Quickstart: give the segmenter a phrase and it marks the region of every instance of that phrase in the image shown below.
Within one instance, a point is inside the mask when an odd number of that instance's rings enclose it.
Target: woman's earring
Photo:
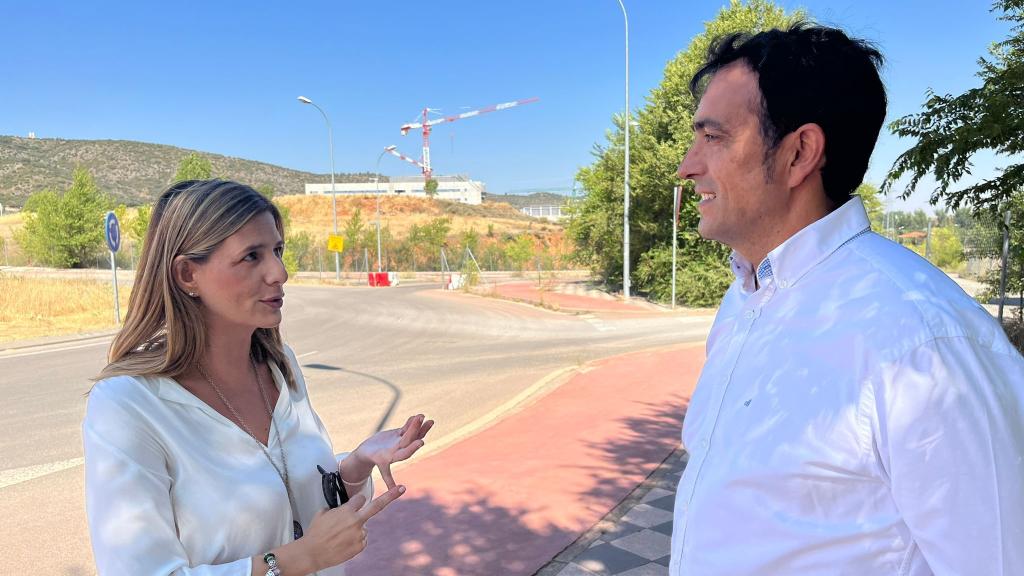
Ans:
[[[191,291],[187,293],[189,296],[194,298],[197,297],[197,293],[195,292],[191,292]]]

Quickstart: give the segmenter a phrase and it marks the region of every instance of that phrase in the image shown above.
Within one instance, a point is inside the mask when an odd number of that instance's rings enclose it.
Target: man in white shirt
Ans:
[[[700,197],[700,234],[730,246],[736,279],[724,297],[707,344],[707,360],[686,417],[682,439],[690,457],[676,494],[671,576],[784,575],[1000,576],[1024,574],[1024,363],[994,319],[940,271],[915,254],[871,232],[862,202],[851,194],[861,182],[885,114],[886,96],[877,70],[883,59],[874,48],[835,29],[801,24],[786,30],[725,37],[715,44],[689,88],[702,98],[694,118],[695,141],[678,169],[681,178],[693,181]]]

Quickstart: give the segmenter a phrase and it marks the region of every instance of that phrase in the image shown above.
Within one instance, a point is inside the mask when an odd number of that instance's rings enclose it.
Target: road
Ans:
[[[422,412],[437,420],[432,440],[452,439],[553,371],[625,352],[705,339],[711,318],[652,313],[633,317],[562,314],[514,303],[458,293],[448,293],[421,284],[388,289],[288,286],[282,333],[298,357],[309,386],[311,398],[331,434],[336,450],[346,449],[382,426],[398,426],[407,414]],[[93,574],[84,510],[80,425],[91,378],[102,368],[109,337],[0,353],[0,372],[5,401],[0,406],[0,516],[0,555],[8,566],[26,568],[28,573],[63,574]]]

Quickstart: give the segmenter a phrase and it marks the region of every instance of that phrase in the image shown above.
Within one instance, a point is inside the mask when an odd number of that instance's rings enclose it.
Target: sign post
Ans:
[[[110,251],[110,259],[113,276],[115,323],[120,324],[119,302],[115,255],[120,246],[121,237],[118,219],[113,211],[106,213],[105,224],[105,234],[106,242]]]

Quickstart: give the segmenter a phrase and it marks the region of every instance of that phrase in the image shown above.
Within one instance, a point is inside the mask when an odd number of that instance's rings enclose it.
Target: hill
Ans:
[[[539,220],[525,215],[506,203],[487,202],[480,205],[469,205],[420,197],[385,197],[381,198],[381,225],[397,239],[405,239],[413,225],[422,226],[437,218],[450,218],[450,239],[456,244],[461,233],[472,230],[484,237],[483,244],[506,240],[510,236],[527,233],[546,246],[565,246],[564,229],[561,223]],[[287,233],[307,233],[316,243],[324,243],[333,226],[330,195],[302,195],[274,196],[275,204],[287,209],[292,223]],[[15,232],[24,225],[25,213],[0,215],[0,266],[7,265],[21,266],[30,264],[14,240]],[[367,230],[374,230],[376,202],[374,196],[339,196],[337,200],[339,228],[343,228],[358,208],[361,212],[361,218]],[[128,219],[134,218],[135,210],[129,208]],[[132,241],[126,239],[126,250],[130,252]]]
[[[479,205],[469,205],[420,197],[385,197],[381,198],[381,215],[382,226],[388,226],[397,237],[404,237],[412,225],[423,225],[435,218],[450,217],[453,232],[472,229],[482,233],[490,229],[495,234],[514,234],[530,231],[541,237],[551,234],[561,234],[561,224],[538,220],[525,215],[506,203],[486,203]],[[293,196],[276,196],[273,202],[290,210],[292,231],[308,233],[315,237],[326,237],[332,226],[330,195],[297,195]],[[363,221],[372,226],[375,221],[375,198],[371,196],[342,196],[337,199],[339,227],[359,208]]]
[[[32,139],[13,136],[0,136],[0,204],[21,207],[30,194],[48,188],[63,189],[70,185],[72,172],[77,165],[88,167],[101,189],[110,194],[120,203],[131,205],[150,203],[170,183],[182,158],[195,151],[166,145],[122,140],[90,140]],[[277,194],[303,194],[305,182],[324,182],[330,177],[325,174],[316,174],[285,168],[267,163],[202,152],[197,152],[211,161],[214,176],[235,180],[256,186],[271,185]],[[368,174],[337,174],[338,182],[364,181],[372,177]]]

